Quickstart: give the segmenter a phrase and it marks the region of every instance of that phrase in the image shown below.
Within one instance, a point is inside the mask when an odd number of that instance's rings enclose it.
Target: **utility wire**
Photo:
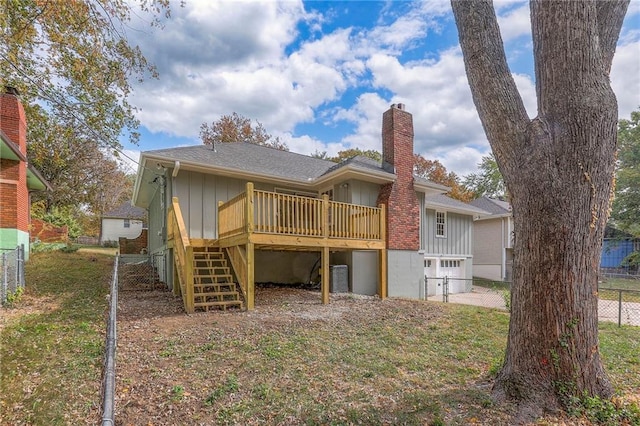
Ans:
[[[86,123],[87,122],[74,111],[73,107],[64,102],[59,100],[44,88],[30,76],[8,58],[4,53],[0,53],[0,58],[1,58],[10,65],[21,75],[29,81],[33,86],[37,88],[41,97],[46,100],[56,105],[66,111],[81,124],[104,146],[117,152],[132,162],[140,166],[140,162],[127,155],[122,148],[118,147],[116,143],[107,140],[92,127]],[[153,169],[144,166],[145,169],[153,172]]]

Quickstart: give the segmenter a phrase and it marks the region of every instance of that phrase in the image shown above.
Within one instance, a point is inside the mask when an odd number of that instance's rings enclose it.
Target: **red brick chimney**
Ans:
[[[378,203],[386,204],[387,214],[387,249],[396,250],[407,250],[418,251],[420,247],[419,225],[420,217],[419,205],[413,183],[413,165],[414,161],[413,144],[413,126],[412,115],[404,110],[404,104],[394,104],[383,114],[382,135],[382,147],[383,167],[391,167],[397,177],[394,183],[383,185],[378,196]]]
[[[18,161],[2,158],[0,162],[0,194],[2,207],[0,213],[0,228],[17,229],[28,233],[29,217],[29,197],[27,185],[27,165],[25,161]],[[20,152],[26,157],[26,134],[27,130],[25,112],[16,89],[5,86],[4,92],[0,96],[0,128],[11,141],[18,146]]]
[[[5,87],[4,93],[0,97],[0,128],[10,139],[14,143],[19,146],[21,152],[26,156],[26,135],[27,131],[26,124],[25,112],[19,97],[17,89],[9,87]]]

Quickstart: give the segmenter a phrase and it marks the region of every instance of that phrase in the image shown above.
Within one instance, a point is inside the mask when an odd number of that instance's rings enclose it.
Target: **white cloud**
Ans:
[[[626,44],[618,46],[612,63],[611,78],[612,86],[617,97],[619,110],[619,117],[628,119],[632,111],[637,111],[640,107],[640,41],[637,33],[634,41],[628,41]]]
[[[453,171],[461,178],[471,173],[475,173],[478,169],[477,165],[481,162],[481,157],[488,155],[490,151],[487,145],[486,149],[480,150],[473,147],[462,147],[451,150],[444,150],[438,151],[432,154],[431,158],[438,160],[445,166],[448,171]]]
[[[308,154],[317,150],[332,155],[348,147],[381,150],[381,114],[393,103],[404,103],[414,117],[415,150],[429,158],[438,159],[449,169],[461,175],[474,171],[481,157],[488,152],[488,145],[471,96],[459,47],[424,50],[424,56],[414,55],[453,20],[448,0],[438,0],[404,3],[389,2],[382,12],[377,26],[336,28],[326,26],[334,17],[305,10],[301,1],[233,2],[189,1],[184,9],[176,8],[165,29],[138,41],[149,60],[157,65],[162,79],[137,86],[131,102],[142,108],[138,118],[149,131],[179,136],[196,137],[201,123],[216,120],[223,114],[238,113],[261,122],[270,133],[280,137],[293,151]],[[622,117],[638,107],[640,88],[640,47],[637,32],[626,30],[614,59],[612,83],[618,96]],[[496,5],[502,34],[511,56],[530,48],[530,42],[521,37],[530,33],[529,8],[524,2],[498,1]],[[302,123],[321,123],[331,128],[345,123],[353,124],[353,132],[336,141],[322,141],[318,135],[294,135],[296,126]],[[530,117],[536,116],[535,86],[532,77],[522,74],[513,75]],[[311,36],[306,40],[297,40],[298,32],[304,25]],[[403,59],[405,52],[413,53],[411,62]],[[346,93],[349,100],[341,100]]]
[[[526,3],[515,8],[505,10],[503,15],[499,13],[504,10],[498,9],[497,16],[501,34],[504,42],[508,42],[521,36],[531,34],[531,29],[530,10],[529,5]]]

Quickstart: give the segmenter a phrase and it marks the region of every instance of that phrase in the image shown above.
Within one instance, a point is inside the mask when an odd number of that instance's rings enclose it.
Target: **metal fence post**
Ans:
[[[25,247],[23,243],[18,247],[17,260],[17,272],[16,270],[17,276],[17,287],[24,288],[25,286]]]
[[[8,270],[7,255],[3,251],[2,256],[2,264],[3,268],[2,275],[2,293],[1,297],[3,299],[1,300],[3,304],[6,303],[7,298],[8,278]]]
[[[621,327],[622,311],[622,290],[618,290],[619,295],[618,300],[618,326]]]
[[[443,302],[448,303],[449,299],[449,277],[447,276],[446,275],[443,279]]]

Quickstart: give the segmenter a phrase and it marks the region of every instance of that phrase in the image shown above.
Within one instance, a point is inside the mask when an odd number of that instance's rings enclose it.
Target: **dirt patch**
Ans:
[[[345,382],[344,374],[356,368],[366,370],[367,366],[341,367],[334,371],[329,351],[342,352],[342,346],[363,327],[381,328],[386,323],[406,321],[429,324],[441,315],[441,307],[402,300],[382,301],[375,297],[332,293],[329,305],[322,305],[320,292],[294,288],[268,286],[256,288],[255,311],[219,311],[185,315],[181,300],[168,291],[122,288],[119,293],[116,410],[117,425],[225,424],[322,424],[334,419],[347,419],[349,410],[362,411],[359,422],[384,415],[385,406],[400,404],[397,390],[386,389],[375,369],[361,373],[367,382],[362,384]],[[317,343],[314,336],[329,336],[328,340]],[[335,402],[322,402],[333,393]],[[334,362],[344,364],[342,353]],[[395,424],[390,417],[381,424]],[[368,393],[371,400],[362,401],[363,395]],[[325,414],[324,409],[341,413]],[[391,379],[402,383],[402,376]],[[379,383],[384,389],[376,389]]]

